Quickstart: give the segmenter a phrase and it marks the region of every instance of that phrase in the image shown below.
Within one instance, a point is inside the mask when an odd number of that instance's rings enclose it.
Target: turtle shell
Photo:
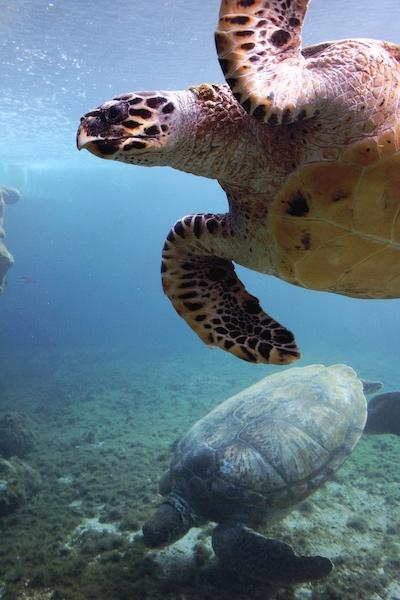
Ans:
[[[163,490],[184,499],[198,517],[216,521],[233,518],[249,523],[279,518],[323,483],[343,462],[355,446],[364,428],[366,417],[366,402],[361,383],[353,369],[344,365],[325,366],[313,365],[307,367],[290,369],[267,377],[224,402],[193,426],[178,444],[171,466],[168,489]]]
[[[271,242],[273,271],[280,277],[290,282],[307,288],[331,291],[350,296],[368,298],[398,298],[400,294],[400,139],[399,129],[387,131],[378,137],[370,137],[349,146],[339,157],[338,149],[326,150],[326,160],[309,163],[290,176],[271,207],[268,222],[268,238]]]

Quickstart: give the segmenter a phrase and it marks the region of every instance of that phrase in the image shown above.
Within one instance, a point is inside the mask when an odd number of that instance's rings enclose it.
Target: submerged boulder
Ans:
[[[8,460],[0,458],[0,518],[10,514],[14,512],[23,505],[39,490],[41,483],[41,479],[38,472],[20,459],[15,457]]]
[[[13,456],[24,457],[29,451],[33,449],[35,441],[32,424],[29,418],[24,414],[15,412],[11,412],[0,415],[0,456],[7,458]]]

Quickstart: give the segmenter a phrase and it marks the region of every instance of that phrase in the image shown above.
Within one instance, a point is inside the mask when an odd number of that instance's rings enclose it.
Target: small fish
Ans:
[[[400,392],[390,392],[373,396],[368,404],[368,415],[366,425],[364,431],[367,433],[389,433],[397,435],[400,435]]]
[[[22,282],[24,282],[26,284],[30,284],[34,283],[35,280],[32,277],[28,276],[21,276],[20,278]]]

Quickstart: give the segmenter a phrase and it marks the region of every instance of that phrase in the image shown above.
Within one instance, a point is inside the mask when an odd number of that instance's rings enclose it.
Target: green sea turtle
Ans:
[[[126,92],[83,116],[78,133],[78,148],[86,148],[99,157],[140,165],[168,165],[181,170],[218,180],[228,197],[228,214],[196,214],[183,217],[170,230],[162,252],[162,285],[175,308],[206,344],[220,347],[250,362],[287,363],[300,357],[292,334],[261,309],[258,299],[248,293],[234,271],[233,262],[303,287],[361,298],[400,298],[400,45],[368,39],[347,39],[301,48],[301,33],[309,0],[222,0],[216,34],[218,56],[227,85],[200,85],[181,92]]]
[[[366,421],[366,401],[361,382],[352,368],[344,365],[325,366],[314,365],[306,367],[289,369],[269,376],[225,401],[196,423],[177,444],[170,468],[160,482],[160,492],[166,498],[143,528],[144,543],[149,547],[161,547],[177,540],[191,528],[212,521],[218,523],[211,536],[215,554],[225,566],[256,579],[292,583],[325,577],[332,569],[331,560],[320,556],[296,556],[289,544],[262,536],[251,529],[262,524],[266,526],[284,517],[296,505],[312,493],[341,466],[360,438]]]

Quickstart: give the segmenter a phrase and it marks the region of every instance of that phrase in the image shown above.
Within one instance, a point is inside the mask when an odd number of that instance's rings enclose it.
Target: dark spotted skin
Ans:
[[[139,157],[135,152],[134,158],[129,156],[132,150],[153,150],[163,146],[167,141],[171,131],[171,119],[176,107],[169,97],[160,92],[139,92],[120,95],[88,113],[81,120],[81,130],[84,126],[86,138],[97,138],[90,142],[90,150],[95,154],[104,158],[108,157],[126,162],[145,165],[149,163],[146,156]]]
[[[297,75],[301,73],[298,57],[301,40],[301,28],[309,0],[280,0],[239,2],[235,0],[222,0],[221,5],[220,16],[215,37],[216,46],[220,64],[226,80],[236,98],[240,102],[247,112],[259,120],[274,126],[283,123],[290,123],[315,114],[315,108],[311,104],[313,98],[312,85],[305,95],[296,86]],[[281,64],[286,65],[288,69],[280,71]]]
[[[177,222],[168,234],[163,250],[161,267],[163,288],[179,315],[183,317],[206,344],[224,349],[249,362],[288,363],[300,357],[292,334],[263,311],[257,298],[248,293],[237,276],[232,261],[217,257],[213,252],[213,247],[221,245],[221,239],[229,238],[232,231],[227,215],[196,214],[185,217]]]

